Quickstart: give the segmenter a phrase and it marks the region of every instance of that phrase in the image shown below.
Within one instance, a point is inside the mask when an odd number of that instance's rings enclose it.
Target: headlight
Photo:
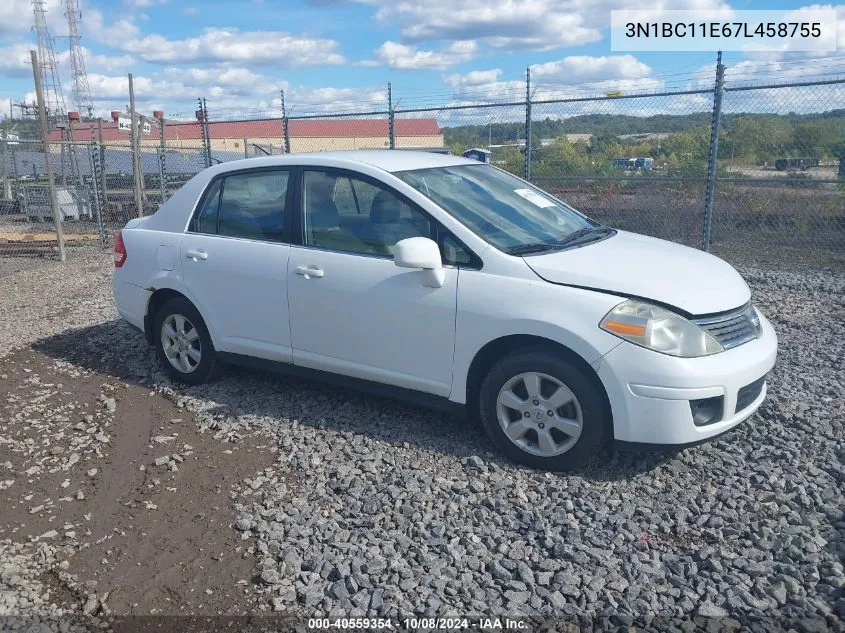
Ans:
[[[687,358],[705,356],[724,351],[723,346],[705,330],[684,318],[663,308],[637,300],[628,300],[616,306],[603,318],[600,324],[601,329],[637,345],[659,352],[674,356]]]
[[[754,334],[756,338],[760,338],[762,335],[762,325],[759,312],[756,307],[751,306],[750,309],[749,320]]]

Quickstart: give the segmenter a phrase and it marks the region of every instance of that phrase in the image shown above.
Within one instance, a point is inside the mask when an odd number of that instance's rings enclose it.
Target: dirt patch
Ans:
[[[235,518],[232,500],[245,479],[259,475],[274,462],[274,454],[257,439],[246,438],[237,443],[224,443],[197,432],[192,416],[155,392],[24,349],[4,358],[0,384],[0,535],[17,542],[44,541],[61,548],[62,569],[80,583],[74,592],[51,597],[67,600],[87,594],[106,595],[107,608],[114,614],[245,614],[252,609],[248,591],[255,559],[246,552],[250,544],[231,528]],[[58,580],[47,578],[45,583],[58,589]]]

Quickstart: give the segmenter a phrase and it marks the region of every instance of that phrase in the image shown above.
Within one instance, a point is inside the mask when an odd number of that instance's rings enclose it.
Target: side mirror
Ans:
[[[397,267],[417,269],[421,269],[423,274],[423,285],[436,288],[445,285],[445,272],[443,268],[439,248],[433,240],[423,237],[414,237],[401,240],[394,245],[394,262]]]

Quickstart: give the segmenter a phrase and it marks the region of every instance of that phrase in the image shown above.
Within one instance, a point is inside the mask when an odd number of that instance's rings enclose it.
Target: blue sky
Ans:
[[[126,72],[134,73],[139,110],[163,109],[169,114],[191,116],[195,96],[206,96],[211,111],[230,117],[277,111],[280,88],[295,112],[345,110],[356,107],[377,108],[384,105],[388,80],[400,105],[408,106],[523,98],[525,67],[530,66],[539,96],[661,90],[713,84],[714,53],[611,52],[609,35],[610,9],[645,7],[635,0],[274,0],[79,0],[82,13],[82,41],[97,113],[124,108],[128,100]],[[31,0],[0,0],[0,105],[7,112],[9,100],[30,100],[34,97],[28,50],[34,46]],[[845,5],[817,5],[839,10],[839,52],[822,55],[748,55],[727,52],[724,59],[735,79],[766,81],[845,72]],[[794,9],[811,4],[784,0],[659,0],[646,8],[677,9]],[[55,37],[67,109],[72,109],[63,0],[45,0],[49,25]]]

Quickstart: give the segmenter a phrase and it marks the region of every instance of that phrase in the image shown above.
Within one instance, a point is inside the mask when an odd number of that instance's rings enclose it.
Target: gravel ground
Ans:
[[[63,269],[52,263],[0,262],[0,351],[33,343],[37,352],[90,372],[142,381],[196,419],[197,429],[212,440],[237,444],[260,438],[274,447],[274,466],[243,480],[230,493],[230,528],[244,542],[255,569],[250,586],[251,610],[278,614],[409,615],[477,614],[611,616],[611,625],[624,627],[645,617],[654,629],[674,618],[698,616],[735,629],[768,622],[770,630],[845,630],[845,465],[845,341],[841,334],[845,277],[840,270],[743,269],[757,302],[773,323],[781,343],[766,403],[753,418],[717,442],[675,453],[629,454],[608,450],[581,474],[567,476],[527,470],[501,459],[476,425],[432,412],[316,384],[232,368],[213,385],[189,388],[169,384],[138,334],[113,319],[107,258],[78,257]],[[24,603],[19,596],[44,592],[36,577],[55,560],[42,543],[19,542],[13,536],[0,545],[0,613],[38,613],[49,603],[65,608],[54,594]],[[9,579],[8,566],[27,571]]]

